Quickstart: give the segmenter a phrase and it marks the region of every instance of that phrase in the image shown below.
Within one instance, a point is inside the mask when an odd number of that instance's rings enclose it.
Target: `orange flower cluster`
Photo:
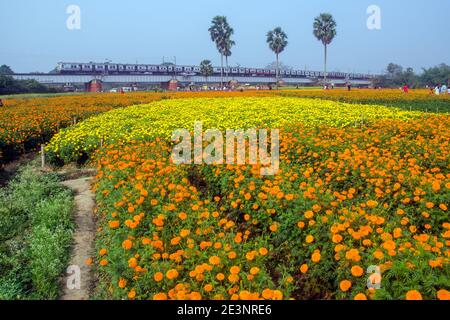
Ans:
[[[310,128],[294,125],[281,129],[280,172],[276,176],[261,177],[258,165],[176,166],[170,160],[170,145],[161,140],[107,146],[97,153],[98,169],[96,188],[101,228],[98,237],[100,269],[111,281],[109,294],[112,298],[167,299],[295,299],[327,298],[363,300],[370,299],[449,299],[450,223],[448,208],[450,196],[450,116],[438,116],[412,121],[382,120],[364,128]],[[366,288],[369,277],[373,284],[381,283],[381,289]],[[379,273],[367,273],[370,266],[379,267]]]
[[[22,153],[32,149],[40,144],[48,141],[59,129],[73,124],[89,117],[115,108],[148,103],[162,99],[200,97],[254,96],[255,92],[206,92],[192,93],[188,92],[172,93],[158,93],[154,92],[136,93],[121,95],[116,93],[73,95],[59,96],[43,98],[4,99],[4,107],[0,108],[0,159],[9,160]],[[261,90],[260,94],[265,94]]]

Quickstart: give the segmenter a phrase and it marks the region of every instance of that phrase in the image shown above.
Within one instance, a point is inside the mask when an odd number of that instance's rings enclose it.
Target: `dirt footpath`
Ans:
[[[63,278],[60,300],[86,300],[90,298],[95,281],[91,265],[86,265],[86,259],[90,258],[94,256],[94,241],[96,229],[93,212],[95,204],[94,196],[90,189],[92,180],[92,177],[87,177],[64,181],[63,184],[73,190],[75,194],[75,205],[74,220],[76,227],[73,237],[73,245],[71,252],[70,260],[68,265],[71,274],[64,274],[64,280]],[[79,280],[74,280],[74,276],[77,272],[79,270]],[[79,288],[73,285],[78,283],[80,285]],[[68,284],[68,283],[72,283],[72,287]]]

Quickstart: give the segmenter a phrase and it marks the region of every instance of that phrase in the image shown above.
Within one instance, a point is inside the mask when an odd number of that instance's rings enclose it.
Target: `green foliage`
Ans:
[[[9,66],[5,65],[1,65],[0,68],[0,75],[11,75],[15,73],[13,71]]]
[[[73,206],[73,198],[71,192],[60,185],[56,175],[40,173],[34,170],[32,166],[27,166],[20,170],[15,179],[4,189],[0,191],[0,299],[53,299],[57,297],[58,289],[58,279],[63,270],[68,257],[68,250],[70,245],[72,228],[71,214]]]
[[[427,69],[423,69],[422,74],[416,74],[412,68],[407,68],[405,71],[402,66],[396,64],[390,63],[387,67],[385,75],[380,75],[374,79],[374,85],[377,87],[398,87],[407,84],[409,87],[414,88],[427,87],[425,86],[433,87],[440,84],[448,84],[450,77],[450,66],[443,64]]]
[[[200,71],[201,75],[205,77],[206,78],[212,75],[213,73],[213,67],[210,60],[202,60],[200,64]]]
[[[18,94],[25,93],[56,93],[57,90],[44,85],[34,80],[15,80],[12,76],[3,74],[0,73],[0,95]]]

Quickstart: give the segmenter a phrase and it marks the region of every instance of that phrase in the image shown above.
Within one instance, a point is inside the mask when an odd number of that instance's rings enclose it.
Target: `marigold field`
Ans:
[[[98,169],[94,186],[97,204],[96,214],[98,223],[95,264],[99,275],[99,297],[117,299],[354,299],[358,300],[375,299],[450,299],[450,134],[449,97],[430,97],[426,91],[414,91],[408,95],[393,90],[321,91],[306,91],[181,94],[100,95],[53,98],[57,100],[77,101],[67,109],[87,119],[58,132],[47,145],[46,152],[55,163],[90,160]],[[192,130],[195,121],[202,121],[204,128],[280,128],[280,170],[275,176],[260,176],[260,165],[176,165],[171,160],[171,134],[177,127]],[[10,112],[27,117],[26,108],[16,101],[17,106],[8,106]],[[379,268],[380,276],[366,273],[370,266]],[[380,289],[368,288],[368,283],[381,283]],[[43,101],[36,109],[48,107]],[[26,102],[30,107],[36,104],[31,100]]]

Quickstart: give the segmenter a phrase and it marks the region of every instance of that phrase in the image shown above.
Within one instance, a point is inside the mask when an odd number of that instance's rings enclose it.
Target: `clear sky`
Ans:
[[[265,42],[265,33],[274,27],[281,26],[289,36],[289,45],[281,56],[282,62],[298,69],[319,70],[323,69],[323,47],[312,35],[313,18],[323,11],[334,15],[338,25],[338,34],[329,49],[329,70],[348,72],[381,72],[390,61],[420,71],[421,67],[429,67],[443,62],[450,63],[450,31],[448,27],[450,15],[450,0],[331,0],[230,0],[226,1],[204,0],[68,0],[0,0],[0,64],[8,64],[17,72],[50,71],[58,61],[102,62],[106,59],[124,63],[161,63],[163,58],[177,56],[177,64],[197,64],[204,58],[212,60],[215,65],[220,65],[220,58],[207,32],[214,15],[226,15],[235,32],[234,38],[236,42],[229,65],[264,67],[275,59]],[[69,5],[78,5],[81,10],[81,30],[69,30],[65,24],[69,15],[65,12]],[[369,5],[378,5],[381,10],[381,30],[368,30],[366,23],[369,16],[366,12]]]

